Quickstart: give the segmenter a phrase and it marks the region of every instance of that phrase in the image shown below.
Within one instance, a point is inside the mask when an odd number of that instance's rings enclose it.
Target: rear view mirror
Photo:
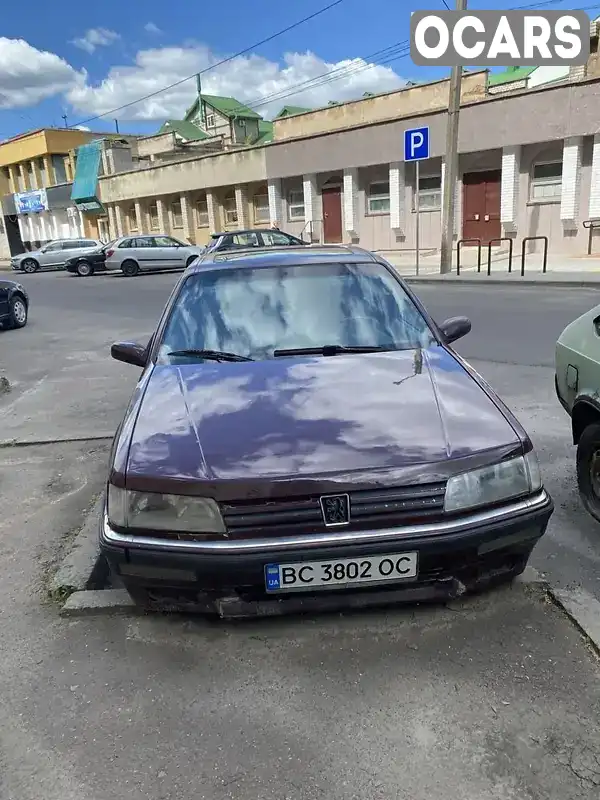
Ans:
[[[139,367],[144,368],[147,362],[147,348],[140,344],[129,342],[116,342],[111,347],[111,355],[113,359]]]
[[[448,319],[439,326],[445,340],[445,342],[449,344],[467,335],[471,330],[471,321],[466,317],[460,316]]]

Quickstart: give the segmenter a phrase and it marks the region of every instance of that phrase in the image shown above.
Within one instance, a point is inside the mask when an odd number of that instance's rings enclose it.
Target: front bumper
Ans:
[[[257,600],[274,597],[264,590],[264,568],[266,564],[367,557],[416,550],[419,554],[419,573],[416,579],[404,584],[413,596],[415,587],[426,590],[419,599],[426,599],[428,589],[432,598],[438,596],[445,585],[452,593],[460,585],[463,591],[479,588],[509,575],[517,574],[524,569],[532,549],[544,533],[553,511],[553,501],[543,489],[538,495],[498,508],[475,513],[448,522],[370,531],[316,535],[283,539],[205,542],[170,541],[120,534],[112,529],[104,512],[100,521],[100,548],[115,573],[130,587],[144,587],[165,598],[202,596],[215,598],[239,595]],[[336,589],[337,596],[350,590],[352,594],[398,590],[398,582],[387,586],[380,584]],[[331,595],[330,591],[316,591],[315,596]],[[276,594],[277,599],[291,596]]]

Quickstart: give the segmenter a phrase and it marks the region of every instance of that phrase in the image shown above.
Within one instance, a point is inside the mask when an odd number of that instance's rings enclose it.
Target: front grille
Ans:
[[[339,490],[339,494],[348,494],[350,501],[350,523],[337,529],[343,531],[387,527],[393,525],[407,525],[439,519],[443,514],[445,481],[430,484],[352,491]],[[324,525],[320,504],[320,495],[316,495],[249,502],[221,503],[221,510],[230,538],[248,538],[254,536],[287,536],[297,534],[320,533],[333,530]]]

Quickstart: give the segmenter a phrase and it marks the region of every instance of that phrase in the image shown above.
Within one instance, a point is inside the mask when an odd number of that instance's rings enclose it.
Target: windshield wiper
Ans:
[[[228,352],[204,349],[183,349],[181,350],[171,351],[166,354],[169,356],[186,356],[197,357],[222,362],[228,361],[231,362],[247,362],[255,360],[252,358]]]
[[[273,350],[273,357],[281,357],[299,355],[321,355],[326,356],[350,353],[368,353],[382,351],[389,349],[382,346],[356,346],[334,345],[325,345],[318,347],[311,347]]]

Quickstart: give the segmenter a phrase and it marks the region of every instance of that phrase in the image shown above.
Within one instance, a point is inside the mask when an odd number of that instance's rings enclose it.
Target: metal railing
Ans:
[[[542,272],[546,274],[547,270],[548,244],[548,236],[529,236],[531,237],[526,237],[522,240],[521,255],[521,277],[523,277],[525,273],[525,251],[527,242],[540,240],[544,242],[543,263]]]
[[[461,245],[464,245],[466,243],[477,243],[478,251],[478,272],[481,272],[482,246],[480,238],[464,238],[457,241],[456,247],[457,251],[457,276],[460,275],[460,261]]]
[[[583,224],[584,229],[589,229],[588,242],[587,254],[588,256],[592,254],[592,249],[593,231],[598,228],[600,228],[600,219],[596,218],[592,218],[584,221]]]
[[[487,270],[487,276],[491,275],[492,247],[492,243],[500,243],[506,240],[509,244],[509,251],[508,272],[511,273],[512,271],[513,239],[509,237],[500,237],[493,239],[489,240],[488,245]]]

